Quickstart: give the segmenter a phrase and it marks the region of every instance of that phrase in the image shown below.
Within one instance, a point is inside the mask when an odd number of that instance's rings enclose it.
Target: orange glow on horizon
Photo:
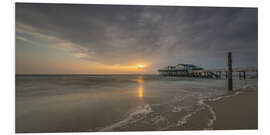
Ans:
[[[137,66],[138,69],[143,69],[145,66],[141,64],[140,64],[138,65]]]
[[[69,66],[62,67],[62,70],[68,68],[73,70],[69,71],[72,73],[78,73],[97,74],[139,74],[148,72],[149,63],[145,61],[143,62],[136,62],[136,61],[132,64],[124,64],[126,65],[120,64],[105,64],[97,62],[94,62],[82,60],[79,60],[75,63],[73,63]]]
[[[88,67],[88,69],[97,73],[137,73],[144,72],[146,68],[146,65],[144,64],[125,65],[108,65],[97,63],[89,63],[89,66],[81,65],[84,67]]]

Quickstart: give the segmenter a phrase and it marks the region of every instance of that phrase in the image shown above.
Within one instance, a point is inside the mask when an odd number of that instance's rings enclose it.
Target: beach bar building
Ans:
[[[191,76],[193,75],[193,71],[198,70],[202,70],[204,69],[200,67],[192,64],[178,64],[175,66],[168,66],[158,70],[158,73],[159,71],[160,75],[167,76]]]

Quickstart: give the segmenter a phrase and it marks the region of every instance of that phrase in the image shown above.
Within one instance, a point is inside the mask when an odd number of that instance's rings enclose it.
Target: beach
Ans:
[[[207,101],[206,103],[213,107],[214,112],[215,111],[217,119],[213,126],[213,129],[222,130],[231,129],[229,130],[238,129],[258,129],[258,94],[257,87],[246,87],[248,88],[243,88],[236,91],[235,95],[229,96],[231,97],[227,97],[214,101]]]
[[[199,103],[205,106],[205,108],[197,112],[191,118],[190,116],[189,122],[181,127],[168,129],[171,130],[206,130],[210,129],[215,130],[251,130],[258,129],[258,95],[257,86],[248,86],[250,87],[242,88],[238,89],[226,95],[214,98],[200,100]]]
[[[227,90],[226,80],[186,78],[181,78],[163,77],[155,75],[96,75],[74,76],[75,75],[61,76],[16,76],[16,133],[23,133],[52,132],[71,132],[138,131],[156,131],[189,130],[195,130],[242,129],[256,129],[258,124],[257,121],[257,80],[250,79],[244,80],[234,80],[234,91],[232,92]]]

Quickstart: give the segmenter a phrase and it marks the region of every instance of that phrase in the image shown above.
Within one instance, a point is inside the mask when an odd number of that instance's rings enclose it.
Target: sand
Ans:
[[[156,78],[158,80],[150,80],[154,78],[145,77],[144,83],[140,83],[140,77],[134,76],[120,76],[122,77],[115,76],[113,80],[111,76],[87,77],[89,76],[70,76],[66,77],[60,76],[55,77],[41,76],[29,77],[17,78],[16,89],[16,133],[33,132],[81,132],[114,131],[137,131],[190,130],[220,129],[224,130],[229,129],[257,129],[258,125],[257,112],[258,101],[257,100],[257,87],[249,87],[228,93],[223,87],[225,81],[215,80],[185,80],[181,81],[163,80]],[[253,85],[257,84],[256,80],[252,81],[236,82],[240,86],[248,84]],[[204,99],[208,97],[218,97],[214,99]]]
[[[219,97],[215,99],[208,99],[203,102],[207,108],[197,112],[189,119],[187,123],[180,127],[176,127],[167,129],[168,130],[241,130],[258,129],[258,100],[257,87],[247,87],[234,91],[229,95],[223,97]],[[212,113],[215,113],[212,116],[210,109],[212,109]],[[208,120],[213,120],[212,123]]]
[[[257,88],[255,87],[250,87],[242,89],[239,90],[240,94],[226,98],[221,99],[216,101],[207,101],[206,103],[213,107],[213,109],[216,114],[216,121],[214,122],[213,129],[220,130],[224,130],[231,129],[229,130],[238,129],[258,129],[258,97]]]
[[[234,91],[228,95],[220,97],[213,99],[207,99],[200,102],[206,107],[199,111],[194,114],[188,119],[186,123],[181,126],[173,126],[165,129],[166,131],[197,130],[241,130],[258,129],[258,100],[257,87],[250,87],[239,89]],[[156,129],[150,125],[151,123],[146,124],[144,120],[136,123],[131,126],[124,127],[115,131],[152,131]],[[179,118],[179,114],[178,116],[174,116],[176,120]]]

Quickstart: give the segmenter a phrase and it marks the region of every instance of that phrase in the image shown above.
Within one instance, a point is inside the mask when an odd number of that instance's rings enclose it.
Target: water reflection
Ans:
[[[139,85],[138,88],[138,98],[141,98],[139,99],[143,98],[144,94],[144,86],[143,85],[144,81],[142,76],[139,76],[137,81]]]
[[[141,85],[139,85],[138,90],[138,97],[141,98],[144,96],[144,87]]]
[[[144,82],[143,77],[141,76],[139,76],[137,80],[138,83],[141,84]]]

